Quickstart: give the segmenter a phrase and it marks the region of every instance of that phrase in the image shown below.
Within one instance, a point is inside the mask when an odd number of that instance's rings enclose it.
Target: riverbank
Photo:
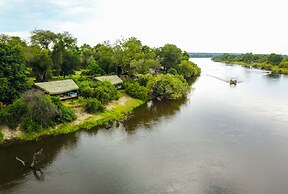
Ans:
[[[271,64],[261,63],[257,63],[253,62],[251,63],[247,63],[240,61],[230,61],[232,62],[228,61],[216,60],[210,59],[215,62],[219,62],[227,64],[231,64],[240,65],[246,67],[252,67],[254,68],[266,70],[275,72],[276,73],[281,74],[288,75],[288,68],[281,68],[277,66],[269,65]]]
[[[11,144],[15,142],[37,140],[47,136],[51,136],[70,133],[83,129],[90,129],[96,126],[105,125],[112,121],[124,119],[127,114],[131,113],[134,109],[138,107],[144,103],[144,101],[138,100],[125,95],[125,96],[120,97],[117,101],[113,101],[107,105],[105,112],[93,114],[89,114],[84,111],[81,106],[77,106],[73,107],[77,116],[76,120],[70,123],[64,123],[57,126],[53,128],[49,128],[45,130],[38,132],[26,133],[20,132],[17,130],[13,131],[2,127],[0,131],[3,135],[3,140],[0,144],[5,145]]]

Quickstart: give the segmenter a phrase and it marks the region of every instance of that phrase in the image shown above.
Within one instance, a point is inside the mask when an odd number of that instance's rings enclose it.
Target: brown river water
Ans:
[[[122,194],[137,193],[198,193],[202,194],[259,193],[288,193],[288,77],[283,75],[277,76],[269,76],[265,71],[212,62],[209,58],[202,59],[191,59],[201,67],[203,73],[191,86],[191,91],[187,98],[177,101],[151,101],[136,109],[129,119],[123,123],[114,123],[113,127],[109,129],[99,127],[89,130],[44,139],[0,148],[0,193],[118,193]],[[41,148],[45,149],[42,164],[42,173],[35,173],[24,168],[15,158],[17,156],[27,161],[31,160],[33,153]],[[230,86],[227,82],[231,76],[236,76],[239,82],[236,86]]]

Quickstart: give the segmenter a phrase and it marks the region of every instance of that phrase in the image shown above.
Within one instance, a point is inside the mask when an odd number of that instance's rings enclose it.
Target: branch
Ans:
[[[17,157],[16,156],[16,160],[17,160],[22,163],[24,167],[26,167],[26,163],[22,160]]]

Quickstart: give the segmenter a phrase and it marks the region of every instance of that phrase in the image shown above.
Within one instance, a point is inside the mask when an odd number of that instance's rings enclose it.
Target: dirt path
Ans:
[[[22,133],[22,131],[18,128],[14,130],[10,129],[7,125],[0,125],[0,129],[4,136],[3,140],[4,139],[5,140],[9,140],[19,137]]]
[[[133,98],[130,97],[128,96],[123,96],[121,97],[117,100],[110,102],[106,107],[107,110],[111,110],[112,109],[118,104],[119,104],[124,106],[127,101]]]
[[[92,114],[87,113],[82,106],[78,106],[76,105],[70,108],[73,108],[77,117],[77,119],[72,123],[75,125],[81,124],[83,121],[92,116]],[[117,104],[123,105],[124,106],[126,102],[132,98],[128,96],[123,96],[116,100],[115,100],[106,105],[106,109],[108,110],[112,110]]]

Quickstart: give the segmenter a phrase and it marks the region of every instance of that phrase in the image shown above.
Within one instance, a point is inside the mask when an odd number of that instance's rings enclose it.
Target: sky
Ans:
[[[0,33],[19,36],[25,39],[29,40],[30,32],[36,29],[50,30],[56,32],[69,31],[73,37],[77,38],[79,46],[86,42],[92,46],[108,40],[113,44],[117,39],[135,37],[139,39],[142,43],[151,47],[159,47],[169,43],[177,45],[180,48],[189,52],[226,52],[245,53],[249,52],[266,54],[269,53],[288,54],[288,21],[287,0],[44,0],[0,0]]]

